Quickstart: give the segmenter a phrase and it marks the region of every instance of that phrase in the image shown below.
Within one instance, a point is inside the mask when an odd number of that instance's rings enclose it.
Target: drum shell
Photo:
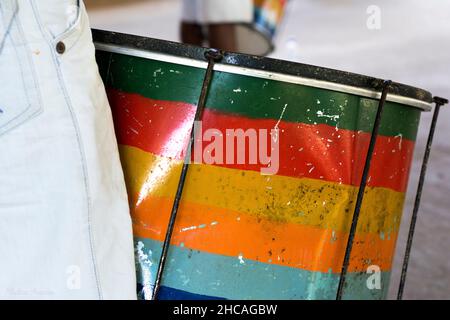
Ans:
[[[202,124],[203,133],[212,128],[223,133],[226,140],[226,129],[279,130],[279,170],[273,176],[261,175],[262,164],[192,164],[189,171],[164,274],[160,299],[334,299],[336,292],[355,201],[378,103],[377,99],[293,83],[216,70],[210,89]],[[204,75],[204,69],[170,62],[102,51],[97,51],[97,58],[113,112],[133,217],[140,293],[142,298],[150,298],[173,201]],[[419,109],[393,102],[387,102],[377,143],[349,270],[345,297],[353,299],[381,299],[386,297],[414,147],[421,113]],[[203,141],[203,148],[207,147],[211,141]]]

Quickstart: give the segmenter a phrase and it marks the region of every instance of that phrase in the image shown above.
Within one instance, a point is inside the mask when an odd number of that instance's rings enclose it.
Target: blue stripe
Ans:
[[[191,293],[186,291],[176,289],[163,286],[160,289],[158,296],[158,300],[185,300],[183,301],[190,300],[225,300],[227,299],[216,297],[203,295]]]
[[[231,257],[207,253],[179,247],[171,246],[169,252],[162,285],[179,291],[207,297],[222,297],[226,299],[259,300],[271,299],[302,300],[331,300],[335,299],[339,278],[339,274],[315,272],[277,265],[263,263],[236,257]],[[148,239],[135,238],[138,275],[138,281],[141,285],[140,296],[147,299],[151,297],[162,246],[161,242]],[[366,282],[370,275],[363,273],[348,273],[344,298],[369,300],[374,299],[384,299],[387,295],[390,273],[381,273],[381,289],[368,290]]]

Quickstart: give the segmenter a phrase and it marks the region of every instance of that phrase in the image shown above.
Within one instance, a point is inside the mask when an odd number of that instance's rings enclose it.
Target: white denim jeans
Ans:
[[[132,232],[127,197],[110,110],[104,88],[99,75],[87,15],[82,2],[67,0],[72,9],[67,15],[69,20],[61,19],[57,9],[47,10],[62,0],[0,0],[0,298],[7,299],[136,299],[136,289]]]

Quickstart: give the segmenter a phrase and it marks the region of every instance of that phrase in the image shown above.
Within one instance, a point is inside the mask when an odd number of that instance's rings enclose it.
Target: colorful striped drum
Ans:
[[[282,20],[287,0],[253,0],[254,4],[254,18],[252,24],[238,24],[236,33],[237,37],[237,43],[238,51],[249,54],[266,55],[270,53],[273,49],[273,41],[276,31]]]
[[[334,70],[270,59],[225,53],[223,61],[216,63],[196,146],[201,148],[200,163],[190,165],[168,253],[158,299],[335,299],[359,185],[380,96],[381,80]],[[128,190],[134,228],[139,294],[144,299],[151,298],[164,241],[207,65],[204,49],[140,37],[94,30],[99,66],[111,104]],[[348,271],[344,297],[348,299],[381,299],[386,297],[421,111],[430,109],[431,95],[426,91],[394,83],[388,96],[373,159]],[[239,145],[237,132],[244,135]]]

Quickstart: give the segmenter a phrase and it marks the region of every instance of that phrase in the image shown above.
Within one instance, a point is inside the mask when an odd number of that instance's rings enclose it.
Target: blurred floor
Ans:
[[[450,97],[450,0],[401,0],[395,1],[377,0],[292,0],[277,37],[277,50],[271,55],[277,58],[291,60],[389,79],[424,88],[436,95]],[[450,167],[450,106],[442,110],[428,173],[412,255],[405,294],[405,299],[450,299]],[[93,27],[178,41],[178,22],[180,15],[180,2],[176,0],[151,0],[120,6],[95,8],[89,12]],[[395,297],[411,210],[430,121],[431,113],[424,114],[419,135],[405,213],[398,245],[390,297]],[[367,15],[366,10],[370,4],[381,8],[381,30],[369,30],[366,26]]]

